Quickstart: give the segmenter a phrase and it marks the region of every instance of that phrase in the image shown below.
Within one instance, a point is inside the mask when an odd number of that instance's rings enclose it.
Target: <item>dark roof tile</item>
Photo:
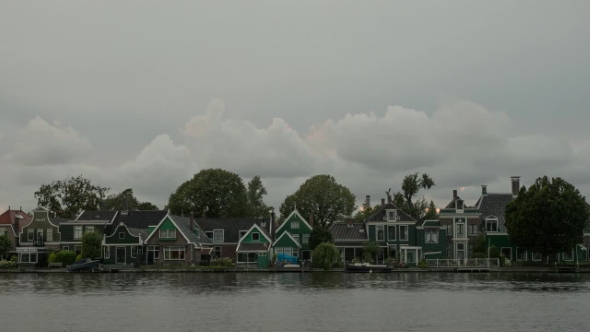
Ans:
[[[412,221],[416,221],[415,219],[392,203],[391,202],[382,206],[378,209],[372,214],[368,217],[367,216],[366,221],[384,221],[384,217],[387,209],[396,209],[398,217],[400,218],[399,221],[406,222]]]
[[[505,209],[506,205],[514,199],[513,194],[492,193],[488,193],[488,194],[481,196],[477,203],[478,211],[481,215],[482,227],[484,226],[485,220],[488,217],[493,216],[498,219],[498,232],[505,232]]]
[[[350,227],[348,223],[341,222],[332,224],[330,230],[332,237],[334,241],[345,240],[369,240],[365,230],[365,223],[353,223]]]
[[[270,237],[270,217],[256,218],[245,217],[243,218],[215,218],[195,219],[195,220],[201,229],[206,232],[216,229],[224,229],[224,243],[238,243],[239,239],[239,231],[243,230],[246,231],[250,229],[255,223],[266,231],[266,235]]]

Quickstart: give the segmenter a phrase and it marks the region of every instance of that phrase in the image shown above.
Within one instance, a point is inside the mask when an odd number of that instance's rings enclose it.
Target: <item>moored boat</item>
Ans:
[[[359,263],[356,263],[352,264],[346,264],[346,272],[365,273],[383,273],[392,272],[393,268],[386,265],[378,265]]]
[[[68,272],[80,271],[91,270],[98,270],[100,266],[100,264],[98,260],[92,260],[88,258],[84,258],[84,259],[79,260],[70,265],[66,267]]]

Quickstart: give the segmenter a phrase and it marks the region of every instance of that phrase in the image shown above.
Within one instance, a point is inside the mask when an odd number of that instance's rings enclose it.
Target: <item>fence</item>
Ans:
[[[489,268],[494,269],[500,266],[498,258],[470,258],[466,259],[426,259],[427,267],[430,268]]]

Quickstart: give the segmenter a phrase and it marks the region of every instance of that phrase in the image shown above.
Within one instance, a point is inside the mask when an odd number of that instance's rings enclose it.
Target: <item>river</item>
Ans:
[[[139,332],[234,331],[246,332],[315,331],[329,332],[414,331],[585,331],[590,328],[590,273],[581,275],[410,273],[391,274],[293,273],[273,274],[255,273],[69,274],[2,274],[0,278],[0,331],[44,331],[48,332],[79,331],[135,331]]]

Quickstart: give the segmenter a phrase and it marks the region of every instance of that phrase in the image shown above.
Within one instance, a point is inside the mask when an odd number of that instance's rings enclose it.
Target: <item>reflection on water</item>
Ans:
[[[210,273],[139,274],[0,274],[0,320],[3,331],[125,331],[131,329],[146,331],[356,331],[499,331],[580,331],[589,329],[585,318],[590,310],[590,275],[544,274],[465,274],[443,273],[357,274],[327,273],[300,274]]]

